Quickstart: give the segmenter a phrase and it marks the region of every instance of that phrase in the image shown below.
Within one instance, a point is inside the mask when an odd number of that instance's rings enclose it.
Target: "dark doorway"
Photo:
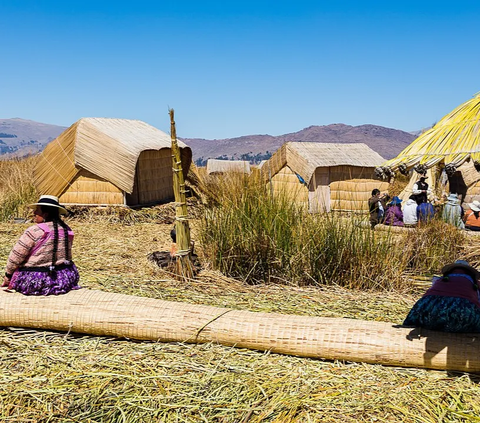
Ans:
[[[449,176],[449,179],[450,193],[454,193],[458,194],[459,198],[461,198],[462,202],[464,201],[467,191],[467,185],[466,185],[462,176],[461,172],[457,171],[451,176]]]

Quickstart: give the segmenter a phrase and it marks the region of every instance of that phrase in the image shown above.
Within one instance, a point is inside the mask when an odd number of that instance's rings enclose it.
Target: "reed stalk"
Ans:
[[[176,134],[176,129],[174,117],[174,109],[169,110],[171,129],[171,142],[173,173],[173,185],[175,200],[176,215],[175,220],[177,250],[175,254],[175,272],[178,278],[189,279],[194,278],[194,270],[191,257],[191,244],[190,231],[187,210],[186,192],[185,181],[182,166],[180,149],[178,145]]]

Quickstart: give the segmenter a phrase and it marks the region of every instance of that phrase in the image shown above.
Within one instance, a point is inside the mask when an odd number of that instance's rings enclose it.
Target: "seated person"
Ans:
[[[404,226],[403,217],[403,213],[401,209],[401,204],[402,200],[398,196],[394,196],[392,200],[389,204],[386,212],[386,216],[384,222],[385,225],[398,226]]]
[[[417,216],[418,222],[420,222],[424,223],[429,221],[433,219],[435,214],[435,210],[433,205],[429,202],[428,201],[422,203],[418,205],[417,212]]]
[[[467,262],[462,260],[458,260],[442,269],[443,276],[433,278],[433,283],[421,299],[419,299],[410,311],[403,324],[404,326],[421,327],[427,329],[446,332],[458,332],[473,333],[480,332],[480,297],[478,288],[479,272]]]
[[[465,229],[476,231],[480,231],[480,201],[475,200],[471,203],[469,203],[470,210],[466,211],[463,218],[465,223]]]
[[[385,215],[387,193],[382,195],[379,189],[372,189],[372,197],[368,200],[368,204],[370,216],[370,222],[372,229],[376,225],[383,222]]]
[[[445,205],[443,210],[442,217],[444,221],[455,226],[459,228],[464,229],[465,225],[462,219],[464,214],[464,211],[460,204],[460,201],[456,193],[450,193],[448,197],[447,196],[447,201]]]
[[[417,206],[416,195],[412,194],[409,198],[404,205],[402,210],[403,212],[403,221],[406,227],[407,226],[414,226],[416,225],[418,220],[417,211]]]
[[[71,253],[74,234],[72,230],[60,219],[60,215],[67,215],[67,210],[59,204],[57,196],[43,195],[37,203],[29,205],[33,210],[33,221],[35,225],[29,227],[19,239],[13,248],[8,258],[6,270],[2,286],[26,295],[56,295],[66,293],[73,289],[79,289],[79,276],[76,266],[71,260]]]

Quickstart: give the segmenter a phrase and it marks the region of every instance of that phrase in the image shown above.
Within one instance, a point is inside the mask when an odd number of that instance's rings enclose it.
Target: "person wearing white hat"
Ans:
[[[59,216],[68,214],[67,210],[59,204],[57,196],[47,195],[42,195],[38,202],[27,206],[33,209],[33,221],[35,225],[29,227],[22,235],[13,248],[8,258],[2,287],[7,287],[7,291],[16,291],[26,295],[56,295],[66,293],[73,289],[79,289],[79,273],[71,258],[72,242],[75,234]]]
[[[444,266],[442,270],[442,277],[434,277],[431,286],[424,295],[412,308],[403,323],[404,326],[417,327],[446,332],[480,333],[480,297],[479,286],[480,272],[466,261],[458,260],[453,263]]]
[[[468,203],[469,209],[465,213],[463,217],[465,224],[465,229],[473,231],[480,231],[480,202],[475,199],[472,203]]]

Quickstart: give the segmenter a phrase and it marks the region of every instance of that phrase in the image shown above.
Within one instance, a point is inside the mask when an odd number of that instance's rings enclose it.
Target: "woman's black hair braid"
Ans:
[[[48,213],[48,221],[53,221],[54,231],[54,241],[52,253],[52,262],[51,266],[52,270],[56,263],[58,247],[59,238],[58,225],[62,227],[64,231],[64,238],[65,258],[68,262],[70,260],[69,247],[69,243],[68,234],[69,228],[64,221],[60,218],[59,209],[54,207],[46,206],[41,206],[42,211]]]
[[[52,262],[51,267],[55,266],[56,262],[56,258],[58,247],[58,220],[56,219],[53,220],[54,234],[54,240],[52,254]]]
[[[63,229],[64,231],[64,243],[65,255],[65,259],[68,261],[70,261],[69,246],[69,240],[68,236],[69,228],[67,224],[61,219],[59,217],[58,222]]]

